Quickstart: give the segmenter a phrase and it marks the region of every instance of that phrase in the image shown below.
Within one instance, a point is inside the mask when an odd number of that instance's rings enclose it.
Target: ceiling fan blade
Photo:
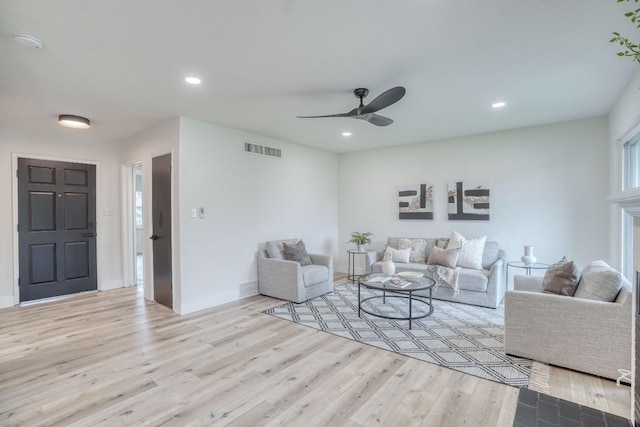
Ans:
[[[370,114],[365,116],[359,117],[377,126],[387,126],[395,122],[391,119],[380,115],[374,114]]]
[[[334,114],[328,115],[308,116],[296,116],[299,118],[319,118],[340,117],[353,117],[358,115],[358,109],[356,108],[346,113]]]
[[[340,117],[348,117],[352,116],[348,113],[345,113],[341,114],[324,115],[310,116],[295,116],[298,118],[321,118]]]
[[[362,114],[367,114],[374,113],[395,103],[404,97],[406,92],[405,87],[399,86],[390,89],[386,91],[377,97],[371,102],[362,108],[360,112]]]

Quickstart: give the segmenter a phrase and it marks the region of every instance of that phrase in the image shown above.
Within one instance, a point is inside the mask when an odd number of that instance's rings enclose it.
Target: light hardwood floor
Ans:
[[[512,426],[519,389],[426,363],[262,314],[259,310],[278,301],[260,295],[181,317],[164,307],[143,299],[134,287],[89,294],[44,304],[0,309],[0,425],[54,425],[95,426],[155,425],[195,426],[212,425],[261,426],[289,425],[294,426]],[[550,384],[553,395],[623,416],[629,415],[629,387],[617,388],[614,382],[552,367]]]

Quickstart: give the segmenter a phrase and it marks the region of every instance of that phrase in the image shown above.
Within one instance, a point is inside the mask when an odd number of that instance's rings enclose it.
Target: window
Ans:
[[[624,144],[624,190],[632,188],[640,187],[640,133],[636,133],[629,141]]]

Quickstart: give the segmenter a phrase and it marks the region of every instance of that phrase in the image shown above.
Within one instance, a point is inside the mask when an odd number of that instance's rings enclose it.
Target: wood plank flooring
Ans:
[[[134,425],[193,426],[216,425],[249,426],[512,426],[517,401],[518,389],[426,363],[262,314],[259,310],[278,300],[257,296],[181,317],[160,305],[144,300],[134,287],[89,294],[44,304],[0,309],[0,425],[129,426]],[[551,395],[628,417],[630,404],[629,386],[617,387],[614,382],[558,368],[551,368]]]

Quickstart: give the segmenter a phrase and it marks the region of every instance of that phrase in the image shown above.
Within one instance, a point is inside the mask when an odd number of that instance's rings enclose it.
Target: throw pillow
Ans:
[[[449,238],[439,238],[435,240],[437,241],[436,242],[435,246],[442,249],[446,249],[448,248]]]
[[[424,263],[425,259],[426,241],[423,239],[403,239],[405,238],[399,240],[398,248],[403,249],[410,248],[410,262],[415,263]]]
[[[410,263],[410,254],[411,248],[400,249],[396,249],[388,246],[385,252],[384,259],[389,259],[394,262],[405,263]]]
[[[614,302],[623,284],[622,274],[612,268],[602,260],[590,262],[583,270],[581,278],[578,285],[574,297],[602,301]]]
[[[283,243],[284,260],[286,260],[298,262],[302,266],[309,265],[313,264],[307,252],[304,244],[302,240],[301,240],[294,244]]]
[[[545,273],[542,284],[542,291],[545,293],[552,293],[567,296],[573,296],[576,291],[580,277],[580,271],[575,265],[573,261],[567,261],[566,257],[563,257],[560,261],[550,266]]]
[[[453,249],[443,249],[436,246],[431,249],[427,263],[433,265],[440,265],[451,268],[455,268],[459,254],[460,249],[457,248]]]
[[[471,239],[467,239],[455,231],[453,231],[447,247],[449,249],[459,248],[460,251],[457,262],[458,266],[467,268],[483,270],[482,261],[486,239],[486,235]]]

